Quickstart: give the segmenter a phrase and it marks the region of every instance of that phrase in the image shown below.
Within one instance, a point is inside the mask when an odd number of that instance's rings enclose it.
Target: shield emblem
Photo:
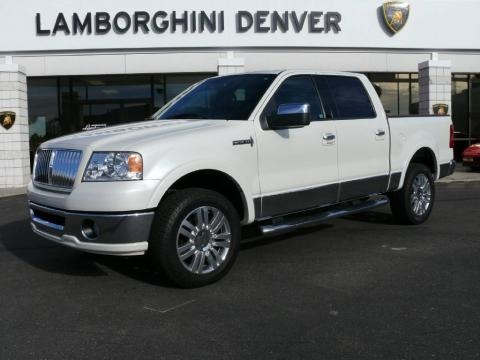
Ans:
[[[436,115],[443,116],[447,115],[449,110],[449,106],[446,104],[436,104],[432,106],[434,114]]]
[[[0,124],[5,130],[9,130],[14,124],[15,122],[16,114],[15,112],[7,111],[3,111],[5,112],[0,112]]]
[[[383,4],[383,8],[384,20],[389,30],[394,34],[400,31],[404,27],[407,22],[409,15],[410,10],[410,6],[408,3],[400,1],[391,1]]]

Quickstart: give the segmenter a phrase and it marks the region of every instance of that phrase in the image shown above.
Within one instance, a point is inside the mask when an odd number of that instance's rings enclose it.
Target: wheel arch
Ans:
[[[403,187],[407,172],[410,164],[414,163],[418,163],[423,164],[428,167],[431,171],[434,179],[437,180],[439,172],[439,167],[437,157],[435,151],[429,146],[424,146],[419,148],[414,152],[410,156],[407,161],[402,172],[401,180],[399,185],[399,189]]]
[[[164,185],[160,195],[154,201],[155,208],[170,192],[177,190],[189,188],[200,188],[215,191],[221,194],[231,201],[238,213],[242,224],[248,221],[250,212],[249,207],[245,193],[240,184],[230,175],[222,171],[215,169],[198,169],[187,172],[170,181],[168,185]]]

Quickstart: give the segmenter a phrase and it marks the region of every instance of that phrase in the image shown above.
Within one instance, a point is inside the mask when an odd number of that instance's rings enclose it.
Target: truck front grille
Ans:
[[[77,150],[68,150],[45,149],[37,151],[34,168],[33,180],[36,185],[57,188],[65,190],[69,190],[73,187],[78,170],[82,155],[82,152]]]

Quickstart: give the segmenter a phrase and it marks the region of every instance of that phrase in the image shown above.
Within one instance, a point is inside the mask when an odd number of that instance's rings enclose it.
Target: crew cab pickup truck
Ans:
[[[50,240],[87,252],[115,255],[148,255],[169,280],[181,287],[198,287],[218,280],[229,271],[238,253],[242,226],[255,223],[264,235],[317,224],[321,221],[374,208],[389,203],[395,218],[406,224],[420,224],[427,220],[434,206],[436,180],[454,172],[452,122],[448,116],[402,117],[388,119],[374,88],[364,75],[349,73],[328,73],[313,71],[285,71],[240,74],[210,78],[192,86],[154,114],[151,120],[69,135],[46,142],[37,150],[32,182],[27,187],[33,232]]]

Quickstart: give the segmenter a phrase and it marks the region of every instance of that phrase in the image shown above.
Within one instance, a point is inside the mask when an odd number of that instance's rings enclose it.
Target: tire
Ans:
[[[435,200],[435,184],[432,173],[428,167],[422,164],[412,163],[408,168],[403,188],[398,191],[389,194],[391,210],[396,221],[404,224],[415,225],[421,224],[428,220],[431,214]]]
[[[227,274],[233,265],[238,254],[241,235],[240,223],[238,213],[229,200],[219,193],[204,189],[191,188],[174,192],[167,196],[159,205],[156,212],[149,242],[149,253],[154,266],[162,272],[170,282],[182,288],[192,288],[204,286],[217,281]]]

